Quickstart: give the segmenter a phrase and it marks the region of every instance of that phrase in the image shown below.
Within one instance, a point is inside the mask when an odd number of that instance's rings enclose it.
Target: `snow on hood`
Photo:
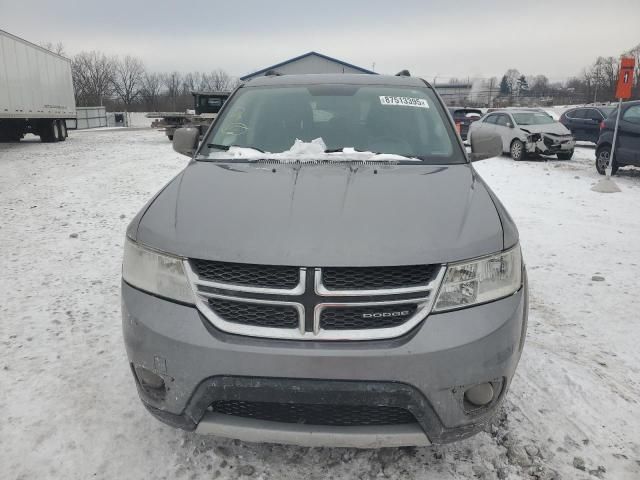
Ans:
[[[388,161],[394,162],[401,161],[413,161],[420,162],[420,159],[407,157],[395,154],[385,154],[366,151],[357,151],[353,148],[344,148],[339,152],[326,153],[327,148],[325,143],[322,138],[316,138],[310,142],[306,142],[296,139],[291,148],[287,151],[278,153],[262,152],[252,148],[231,146],[228,151],[209,153],[208,158],[224,160],[230,159],[259,160],[267,159],[272,160],[277,160],[283,163],[294,163],[300,161]]]

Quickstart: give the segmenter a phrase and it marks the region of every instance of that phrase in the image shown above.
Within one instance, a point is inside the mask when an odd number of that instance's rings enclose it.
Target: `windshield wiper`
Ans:
[[[210,148],[214,148],[220,150],[226,151],[229,150],[230,146],[231,145],[212,144],[207,144],[207,147]]]
[[[346,148],[351,148],[356,152],[365,152],[365,150],[357,149],[353,147],[341,147],[332,149],[327,149],[323,152],[326,153],[343,153],[343,150]],[[376,152],[371,152],[374,153]]]
[[[257,151],[261,153],[265,153],[265,151],[259,148],[251,146],[231,145],[211,144],[207,144],[208,149],[209,148],[214,148],[218,150],[227,151],[232,147],[241,148],[251,149]]]

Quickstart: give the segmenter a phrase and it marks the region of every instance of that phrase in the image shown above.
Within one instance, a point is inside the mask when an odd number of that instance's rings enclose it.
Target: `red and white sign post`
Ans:
[[[606,178],[602,180],[591,189],[603,193],[610,193],[619,192],[620,190],[617,186],[611,179],[612,165],[614,158],[618,133],[618,129],[621,113],[623,100],[631,98],[633,82],[633,75],[635,64],[635,58],[622,57],[621,61],[618,81],[615,95],[619,100],[615,123],[613,140],[608,164],[606,170]]]
[[[616,91],[616,96],[619,100],[612,147],[608,165],[606,171],[607,178],[610,178],[612,169],[612,164],[616,147],[618,129],[622,106],[622,100],[631,98],[633,81],[633,75],[635,64],[635,59],[624,57],[621,60],[619,75]]]

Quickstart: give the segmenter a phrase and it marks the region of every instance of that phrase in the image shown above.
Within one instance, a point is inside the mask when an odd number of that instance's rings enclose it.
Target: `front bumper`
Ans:
[[[526,330],[528,303],[525,274],[523,288],[510,297],[483,305],[430,316],[410,333],[397,339],[351,342],[310,342],[253,338],[227,334],[216,329],[194,308],[159,299],[122,283],[123,331],[129,362],[156,372],[166,381],[167,393],[158,397],[137,384],[139,394],[146,408],[159,419],[176,427],[246,440],[309,445],[372,447],[400,445],[421,445],[454,441],[472,435],[485,427],[503,399],[520,357]],[[214,400],[252,396],[258,399],[266,397],[284,402],[317,402],[361,403],[406,407],[416,418],[417,424],[370,427],[322,427],[261,421],[211,413],[207,408]],[[500,388],[494,399],[487,407],[468,412],[462,397],[467,387],[489,381]]]
[[[553,137],[542,133],[544,134],[536,134],[528,135],[525,145],[527,153],[536,153],[544,155],[554,155],[554,154],[573,151],[575,147],[575,141],[573,138],[569,139],[560,137]]]

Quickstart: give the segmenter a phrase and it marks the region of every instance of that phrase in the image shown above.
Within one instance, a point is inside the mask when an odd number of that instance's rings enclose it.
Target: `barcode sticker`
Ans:
[[[430,108],[426,99],[410,97],[386,96],[379,96],[381,105],[396,106],[406,106],[420,108]]]

